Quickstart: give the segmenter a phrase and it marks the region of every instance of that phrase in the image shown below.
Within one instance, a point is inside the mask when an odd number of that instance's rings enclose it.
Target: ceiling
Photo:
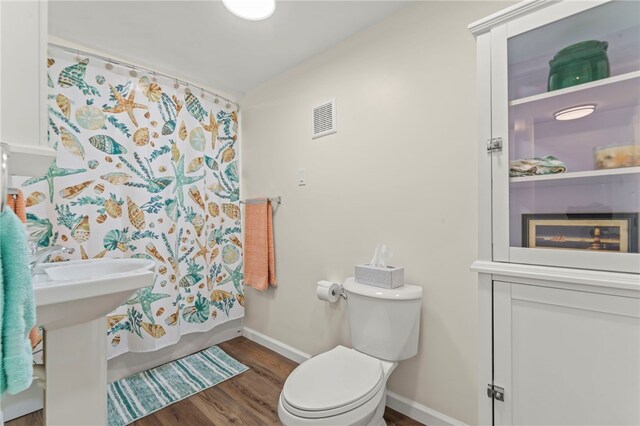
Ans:
[[[381,20],[406,5],[405,1],[278,1],[274,16],[264,21],[246,21],[236,17],[227,11],[220,1],[148,1],[57,1],[49,1],[49,34],[124,60],[224,92],[237,99],[249,90],[261,83]]]

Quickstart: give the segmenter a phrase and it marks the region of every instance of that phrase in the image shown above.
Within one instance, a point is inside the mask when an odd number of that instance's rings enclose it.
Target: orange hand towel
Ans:
[[[19,190],[16,195],[10,193],[7,197],[7,206],[13,210],[20,220],[24,223],[26,223],[26,202],[23,193]]]
[[[276,287],[274,245],[272,219],[272,207],[270,202],[265,203],[253,204],[247,204],[245,208],[245,243],[244,284],[265,292],[269,284]]]

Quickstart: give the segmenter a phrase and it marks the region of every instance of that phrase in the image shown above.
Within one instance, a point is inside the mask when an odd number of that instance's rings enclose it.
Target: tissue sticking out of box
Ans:
[[[404,285],[404,268],[399,267],[389,266],[388,263],[394,253],[385,244],[379,244],[376,248],[374,256],[369,264],[365,265],[355,265],[355,281],[359,283],[384,288],[396,288]]]
[[[387,267],[388,262],[394,254],[389,247],[384,244],[377,244],[373,257],[369,264],[370,266],[374,266],[383,268]]]

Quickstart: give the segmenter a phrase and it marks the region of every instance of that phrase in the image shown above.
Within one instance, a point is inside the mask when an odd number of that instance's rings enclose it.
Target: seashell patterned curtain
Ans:
[[[49,144],[57,149],[57,157],[45,176],[29,178],[21,186],[27,197],[27,212],[30,237],[41,247],[58,244],[75,248],[74,259],[141,257],[155,260],[157,265],[154,285],[141,290],[107,317],[109,358],[129,351],[140,352],[152,351],[176,343],[184,334],[209,330],[217,325],[243,316],[242,255],[237,146],[237,113],[216,103],[212,94],[191,93],[183,87],[176,89],[172,80],[142,73],[132,77],[128,68],[108,67],[99,58],[81,57],[51,46],[48,73]]]

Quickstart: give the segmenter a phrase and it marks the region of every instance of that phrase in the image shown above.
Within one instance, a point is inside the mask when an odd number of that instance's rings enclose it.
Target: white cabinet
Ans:
[[[494,384],[504,389],[504,402],[495,403],[495,423],[502,425],[640,425],[640,307],[639,298],[567,289],[493,281],[494,356]]]
[[[493,261],[640,273],[640,40],[640,1],[564,1],[559,2],[531,2],[509,9],[508,13],[491,17],[471,26],[478,39],[478,56],[485,61],[480,64],[478,81],[482,95],[482,143],[493,141],[492,149],[483,148],[481,161],[487,161],[493,185],[490,199],[483,207],[492,212],[491,233]]]
[[[634,274],[528,265],[479,260],[471,268],[479,273],[478,313],[479,347],[479,374],[478,399],[479,425],[547,425],[551,426],[578,425],[640,425],[640,276]]]
[[[29,175],[43,174],[56,153],[48,146],[47,135],[48,114],[47,109],[47,1],[23,0],[25,1],[0,1],[0,95],[1,99],[0,112],[0,141],[10,146],[9,170],[10,174]]]
[[[479,419],[481,424],[512,425],[603,425],[640,424],[640,64],[640,2],[595,0],[591,1],[533,1],[520,3],[469,26],[476,38],[479,105],[478,165],[479,203],[479,258],[471,268],[479,274]]]

